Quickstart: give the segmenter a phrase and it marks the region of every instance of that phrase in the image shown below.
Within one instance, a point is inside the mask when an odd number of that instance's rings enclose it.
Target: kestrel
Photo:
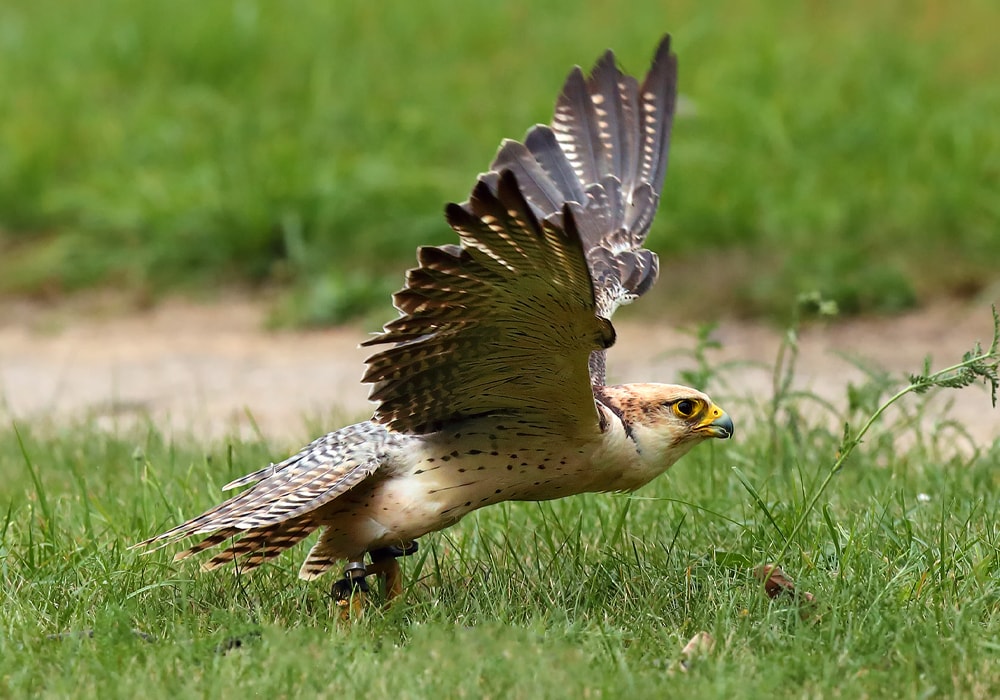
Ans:
[[[195,535],[208,536],[174,557],[178,560],[228,542],[229,546],[203,564],[207,570],[235,561],[240,570],[249,571],[320,530],[298,576],[310,580],[345,561],[344,578],[333,586],[342,601],[365,587],[365,575],[382,573],[390,596],[400,592],[397,557],[415,551],[417,538],[455,524],[470,511],[502,501],[540,501],[587,492],[632,491],[646,484],[706,438],[730,438],[734,431],[732,419],[699,390],[670,384],[605,385],[605,351],[615,343],[612,312],[646,292],[659,276],[657,255],[642,248],[657,206],[664,177],[676,96],[676,59],[667,36],[662,40],[642,84],[618,70],[612,51],[605,52],[587,78],[578,66],[570,73],[557,102],[552,124],[532,127],[522,142],[504,140],[488,172],[480,175],[467,203],[447,205],[446,220],[459,236],[459,244],[418,249],[418,266],[407,273],[405,287],[392,297],[400,315],[364,345],[381,347],[368,361],[363,381],[372,384],[370,399],[378,405],[372,419],[327,434],[290,457],[227,484],[225,488],[251,487],[210,510],[136,546],[165,545]]]

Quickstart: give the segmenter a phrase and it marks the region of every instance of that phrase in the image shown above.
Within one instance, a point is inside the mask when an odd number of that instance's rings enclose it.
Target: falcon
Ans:
[[[704,393],[684,386],[651,383],[605,384],[605,352],[614,344],[613,311],[648,291],[658,276],[657,255],[642,247],[656,210],[664,177],[676,98],[676,61],[668,35],[660,42],[643,82],[621,72],[611,51],[605,52],[587,77],[578,66],[567,76],[550,125],[534,125],[522,141],[504,140],[489,170],[480,176],[466,203],[446,206],[446,217],[460,243],[418,249],[418,266],[407,273],[404,287],[392,297],[399,316],[363,345],[376,347],[363,378],[376,405],[372,419],[321,436],[295,455],[228,483],[224,489],[251,487],[185,523],[135,546],[164,546],[198,534],[206,537],[175,556],[177,560],[226,544],[202,566],[210,570],[232,562],[243,572],[253,569],[320,530],[298,575],[308,581],[344,562],[343,577],[333,585],[336,599],[351,610],[367,590],[366,575],[381,574],[387,598],[402,591],[397,558],[416,551],[418,537],[453,525],[473,510],[504,501],[541,501],[587,492],[634,491],[665,471],[694,446],[709,438],[731,438],[733,420]]]

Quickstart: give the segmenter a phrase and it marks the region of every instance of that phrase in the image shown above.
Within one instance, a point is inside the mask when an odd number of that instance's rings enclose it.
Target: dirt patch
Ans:
[[[324,429],[335,428],[370,411],[366,387],[359,383],[366,351],[357,347],[371,329],[351,327],[309,331],[269,331],[263,328],[264,306],[253,302],[231,300],[204,305],[173,301],[143,313],[108,314],[7,304],[0,309],[0,419],[63,424],[89,416],[110,427],[146,419],[168,432],[190,433],[202,438],[254,432],[254,422],[265,437],[291,445],[312,438],[319,419]],[[942,305],[894,318],[860,319],[810,327],[802,332],[796,386],[815,392],[839,406],[845,403],[847,381],[859,381],[863,374],[837,353],[863,358],[899,374],[918,370],[929,352],[938,367],[955,362],[977,339],[986,343],[993,336],[989,308],[980,304],[973,306]],[[724,320],[714,334],[724,347],[712,354],[713,361],[741,363],[727,370],[713,393],[746,406],[765,402],[771,393],[771,371],[782,333],[763,324]],[[611,381],[674,381],[679,370],[692,365],[690,359],[670,352],[694,346],[692,338],[670,326],[626,316],[618,322],[619,340],[608,359]],[[992,410],[985,390],[957,392],[951,414],[985,445],[1000,436],[1000,411]]]

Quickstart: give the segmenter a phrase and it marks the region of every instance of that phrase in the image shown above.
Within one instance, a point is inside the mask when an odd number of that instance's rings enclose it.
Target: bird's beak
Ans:
[[[698,432],[703,433],[710,437],[725,439],[733,437],[734,433],[734,425],[732,420],[729,415],[720,408],[713,404],[707,412],[704,420],[696,429]]]

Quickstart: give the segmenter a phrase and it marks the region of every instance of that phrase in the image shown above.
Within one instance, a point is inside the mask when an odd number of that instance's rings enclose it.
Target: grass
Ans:
[[[91,287],[123,290],[140,302],[178,291],[208,295],[221,284],[280,289],[279,319],[297,323],[326,322],[381,307],[419,244],[452,240],[440,214],[444,201],[462,200],[504,136],[520,136],[529,124],[550,118],[553,99],[569,66],[591,63],[604,48],[614,46],[627,69],[642,71],[661,33],[673,32],[682,67],[682,91],[693,107],[678,121],[664,203],[650,243],[662,255],[669,282],[657,290],[686,312],[769,313],[803,289],[819,289],[845,311],[896,310],[933,297],[976,295],[995,280],[1000,150],[1000,84],[996,82],[998,5],[990,0],[947,2],[736,3],[638,0],[625,11],[600,2],[466,3],[459,12],[445,0],[400,4],[232,1],[215,3],[107,0],[94,6],[45,0],[10,0],[0,11],[0,294],[52,297]]]
[[[401,602],[387,611],[374,610],[350,631],[338,626],[325,581],[297,581],[302,546],[251,576],[236,577],[229,570],[202,574],[190,560],[174,566],[167,551],[139,557],[126,547],[216,502],[221,484],[297,447],[253,442],[166,442],[154,428],[110,433],[85,424],[58,430],[18,426],[0,431],[0,475],[8,496],[0,506],[0,681],[5,695],[41,697],[341,697],[348,695],[408,697],[829,697],[995,697],[1000,691],[996,657],[1000,635],[1000,444],[974,445],[946,418],[928,426],[934,388],[996,377],[996,345],[990,363],[966,357],[963,370],[888,380],[875,372],[867,385],[849,387],[849,407],[816,416],[809,397],[788,393],[784,380],[795,370],[793,341],[775,370],[775,397],[727,402],[741,429],[738,441],[701,447],[637,495],[590,495],[542,504],[506,504],[474,513],[450,530],[423,538],[421,552],[404,563],[409,586]],[[779,559],[787,574],[816,600],[765,596],[753,568]],[[716,647],[679,668],[682,647],[700,630],[713,635]],[[865,420],[897,390],[908,385],[927,397],[905,396],[864,435]],[[722,382],[699,349],[697,374],[718,396]],[[989,396],[968,389],[960,399],[988,404]]]

